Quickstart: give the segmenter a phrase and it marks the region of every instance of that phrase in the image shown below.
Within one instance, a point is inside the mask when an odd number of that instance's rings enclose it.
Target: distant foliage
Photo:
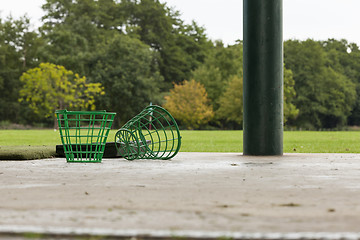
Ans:
[[[242,103],[243,43],[240,39],[235,44],[226,46],[220,40],[212,41],[206,36],[206,30],[195,22],[188,24],[183,21],[180,12],[159,0],[46,0],[42,7],[44,13],[41,26],[37,29],[32,30],[30,19],[26,16],[15,19],[11,17],[0,18],[0,121],[7,121],[24,124],[41,124],[47,126],[51,124],[47,116],[51,115],[56,103],[59,108],[74,106],[91,109],[104,109],[118,113],[113,127],[119,127],[150,103],[163,105],[165,101],[164,97],[173,88],[173,84],[182,86],[193,81],[181,83],[185,80],[193,79],[204,87],[207,94],[206,108],[213,109],[197,122],[189,122],[183,115],[179,115],[190,128],[203,128],[242,129]],[[360,125],[360,50],[357,44],[341,40],[329,39],[323,42],[309,39],[304,41],[296,40],[288,40],[284,42],[284,121],[287,126],[305,129],[342,128],[347,125]],[[49,85],[38,86],[34,79],[27,83],[28,71],[37,68],[40,63],[49,63],[64,67],[64,72],[77,90],[61,100],[57,99],[54,92],[43,89]],[[196,108],[186,112],[192,118]],[[41,74],[35,71],[31,74]],[[30,98],[27,94],[35,95]],[[79,95],[83,91],[84,95]]]
[[[194,80],[189,81],[185,80],[182,84],[175,84],[173,89],[170,90],[170,94],[165,97],[166,102],[163,107],[170,111],[174,118],[178,120],[189,129],[196,129],[203,125],[207,123],[213,118],[214,114],[211,106],[207,97],[206,91],[203,85],[199,83]]]
[[[0,19],[0,121],[22,122],[27,115],[27,108],[24,109],[18,101],[19,95],[19,90],[21,85],[19,79],[22,73],[28,69],[39,65],[38,52],[39,47],[43,44],[37,32],[30,30],[30,20],[25,16],[15,20],[10,16],[5,19],[6,20]]]
[[[219,102],[220,107],[216,112],[217,119],[224,119],[229,122],[234,122],[241,126],[243,120],[243,78],[236,75],[234,75],[231,79],[226,88],[222,96],[220,97]],[[296,93],[294,89],[294,81],[291,70],[284,68],[284,118],[284,123],[286,123],[288,119],[296,119],[299,113],[299,111],[293,103]]]
[[[98,83],[87,83],[85,77],[81,77],[69,70],[67,70],[62,66],[56,65],[49,63],[41,63],[39,67],[31,69],[24,73],[20,78],[20,82],[24,85],[20,91],[20,96],[19,101],[28,103],[33,112],[38,115],[47,118],[53,117],[56,109],[81,110],[81,109],[90,110],[95,110],[95,96],[100,95],[104,95],[103,87]]]
[[[192,78],[197,81],[204,85],[209,96],[210,101],[213,106],[215,111],[220,107],[219,103],[219,99],[223,94],[227,87],[229,82],[234,75],[242,76],[242,44],[240,43],[231,46],[225,47],[222,42],[218,41],[208,54],[206,58],[204,63],[200,65],[197,69],[192,72]]]
[[[295,106],[299,109],[299,115],[296,120],[291,123],[294,125],[310,129],[327,128],[331,128],[343,126],[347,123],[347,119],[351,114],[354,107],[359,96],[356,96],[356,88],[359,87],[359,78],[353,75],[357,65],[351,61],[347,64],[345,60],[340,61],[342,58],[350,60],[352,55],[359,50],[352,45],[352,51],[347,52],[348,46],[346,42],[336,42],[331,41],[323,43],[309,39],[303,42],[296,40],[290,40],[285,42],[285,66],[292,71],[295,82],[294,88],[296,92],[296,96],[293,102]],[[335,44],[336,43],[337,47],[330,47]],[[338,55],[335,58],[334,54]]]
[[[137,39],[133,39],[125,35],[118,35],[102,47],[102,52],[97,55],[92,61],[92,68],[89,75],[92,77],[92,81],[102,83],[105,89],[106,95],[101,96],[97,106],[110,111],[118,112],[116,119],[117,126],[127,121],[135,115],[151,102],[160,102],[164,98],[160,93],[160,89],[163,83],[163,78],[153,64],[155,57],[153,53],[146,44]]]
[[[283,107],[284,109],[284,124],[286,124],[288,120],[295,120],[299,113],[299,109],[294,105],[294,100],[296,96],[296,92],[294,88],[295,82],[293,78],[293,75],[291,70],[284,67],[284,95],[283,99],[284,103]]]
[[[243,81],[242,77],[234,75],[231,79],[222,96],[220,97],[219,102],[220,107],[216,112],[217,118],[224,119],[228,121],[232,121],[240,125],[243,121]]]

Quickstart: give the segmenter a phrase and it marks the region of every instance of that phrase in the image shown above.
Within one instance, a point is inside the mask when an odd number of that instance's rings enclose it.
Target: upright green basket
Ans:
[[[77,111],[57,110],[56,112],[59,126],[59,131],[67,162],[101,162],[104,152],[107,138],[116,113],[111,113],[104,111]]]
[[[159,106],[153,105],[145,108],[141,112],[126,123],[122,128],[118,130],[115,136],[115,145],[120,156],[121,154],[127,160],[141,159],[161,159],[165,160],[174,157],[179,151],[181,144],[181,138],[178,126],[175,120],[168,111]]]

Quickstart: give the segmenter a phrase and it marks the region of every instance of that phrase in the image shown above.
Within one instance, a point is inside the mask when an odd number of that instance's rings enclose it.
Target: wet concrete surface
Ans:
[[[286,154],[280,157],[256,157],[244,156],[240,153],[180,153],[171,160],[141,160],[129,161],[122,159],[103,159],[102,163],[67,163],[64,158],[27,161],[0,161],[0,236],[20,237],[27,231],[47,235],[56,234],[60,236],[85,235],[103,235],[116,237],[163,238],[178,236],[184,236],[190,238],[211,238],[228,237],[242,239],[312,239],[316,238],[329,239],[360,239],[360,154]]]

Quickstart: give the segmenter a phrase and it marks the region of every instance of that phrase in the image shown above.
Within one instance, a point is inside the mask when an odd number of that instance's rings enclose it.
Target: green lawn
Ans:
[[[308,153],[360,153],[360,132],[354,131],[349,131],[337,132],[333,131],[329,132],[301,131],[284,131],[284,152],[289,153],[293,152]],[[189,152],[193,151],[204,152],[243,152],[242,144],[243,132],[241,131],[182,131],[183,141],[181,151]]]
[[[284,131],[284,152],[319,153],[360,153],[360,132],[356,131],[328,132],[294,131]],[[242,152],[242,131],[181,131],[182,139],[182,146],[180,151],[187,152]],[[6,146],[54,146],[61,143],[58,131],[50,130],[0,130],[0,151]],[[108,142],[114,141],[116,130],[113,130],[109,135]]]

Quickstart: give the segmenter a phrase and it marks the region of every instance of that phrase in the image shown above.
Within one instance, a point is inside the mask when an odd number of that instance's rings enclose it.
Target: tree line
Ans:
[[[37,29],[32,29],[30,20],[26,15],[16,20],[10,16],[0,19],[0,122],[11,122],[23,124],[41,124],[51,126],[54,117],[51,113],[57,108],[92,110],[96,108],[117,112],[115,127],[120,126],[150,103],[165,106],[185,129],[242,129],[242,41],[226,46],[220,41],[211,41],[206,34],[206,30],[195,22],[188,24],[183,21],[179,12],[158,0],[47,0],[42,7],[45,13],[42,19],[42,25]],[[309,39],[305,41],[289,40],[284,42],[284,118],[287,126],[307,129],[334,128],[349,125],[360,125],[360,51],[358,46],[345,40],[337,40],[317,41]]]

